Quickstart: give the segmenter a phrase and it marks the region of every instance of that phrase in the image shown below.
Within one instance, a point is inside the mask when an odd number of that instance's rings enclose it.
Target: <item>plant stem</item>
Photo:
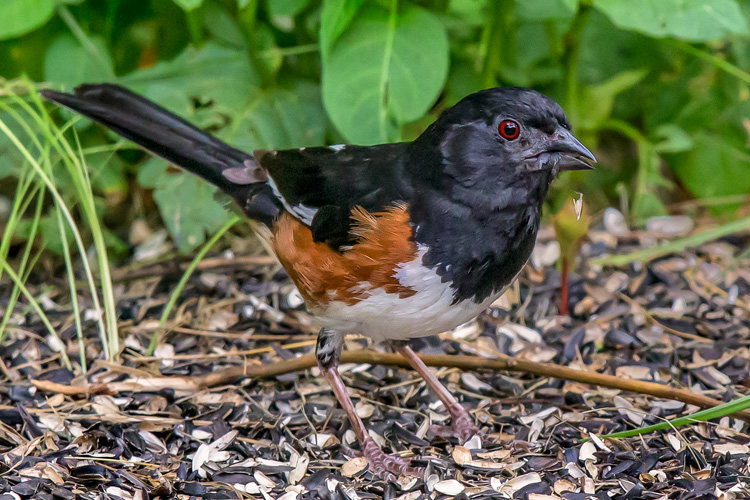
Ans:
[[[568,112],[569,119],[576,126],[580,121],[579,119],[581,115],[579,93],[579,69],[581,38],[582,32],[585,26],[590,13],[590,7],[582,3],[577,13],[573,20],[565,37],[565,53],[563,54],[565,94],[565,108]]]
[[[561,302],[560,309],[560,315],[569,316],[569,271],[570,263],[567,257],[561,257],[561,287],[560,298]]]
[[[750,85],[750,74],[729,62],[715,55],[705,51],[679,40],[667,39],[666,42],[675,47],[703,60],[708,62],[718,69],[722,70],[728,74],[733,76]]]

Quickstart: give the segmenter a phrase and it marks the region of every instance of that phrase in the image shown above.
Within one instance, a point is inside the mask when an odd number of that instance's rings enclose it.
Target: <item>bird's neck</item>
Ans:
[[[422,261],[427,266],[435,269],[445,282],[449,282],[454,289],[454,300],[459,301],[469,299],[479,303],[506,287],[520,271],[532,252],[540,222],[543,201],[549,186],[549,179],[534,179],[534,182],[520,182],[494,190],[489,186],[485,189],[455,187],[448,194],[445,190],[417,189],[413,203],[410,208],[416,242],[428,249]]]

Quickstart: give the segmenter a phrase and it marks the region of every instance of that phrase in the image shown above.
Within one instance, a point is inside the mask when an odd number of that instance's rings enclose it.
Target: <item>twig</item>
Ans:
[[[710,408],[721,405],[721,401],[687,390],[679,389],[656,383],[629,379],[593,372],[580,371],[554,364],[535,362],[505,357],[493,359],[488,359],[475,356],[451,355],[419,355],[427,366],[459,368],[466,371],[485,370],[522,372],[547,377],[618,389],[686,403],[704,408]],[[195,391],[219,385],[228,384],[242,378],[267,378],[304,370],[317,366],[315,355],[309,354],[287,360],[281,360],[272,364],[235,366],[204,375],[193,377],[158,377],[90,386],[74,387],[37,380],[31,382],[39,389],[71,395],[76,395],[105,390],[110,393],[156,391],[165,388],[187,391]],[[409,368],[408,361],[398,354],[382,353],[369,350],[343,352],[340,360],[344,363],[390,365]],[[750,412],[743,411],[735,413],[735,417],[750,423]]]

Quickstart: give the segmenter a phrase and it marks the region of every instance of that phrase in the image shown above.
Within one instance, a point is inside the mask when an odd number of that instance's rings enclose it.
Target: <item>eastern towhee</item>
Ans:
[[[358,415],[337,370],[344,334],[355,333],[390,342],[418,371],[449,410],[457,436],[464,441],[479,431],[468,412],[408,347],[406,340],[447,331],[477,316],[504,292],[532,253],[547,189],[560,171],[591,169],[595,156],[574,137],[563,110],[554,100],[526,88],[493,88],[471,94],[447,110],[414,141],[372,146],[341,145],[274,151],[256,150],[252,155],[229,146],[145,98],[112,84],[78,86],[74,94],[44,91],[43,96],[100,123],[167,160],[210,181],[235,200],[248,216],[267,225],[273,250],[302,295],[310,311],[321,323],[316,352],[319,365],[350,421],[372,471],[382,475],[416,473],[408,460],[385,454],[373,440]]]

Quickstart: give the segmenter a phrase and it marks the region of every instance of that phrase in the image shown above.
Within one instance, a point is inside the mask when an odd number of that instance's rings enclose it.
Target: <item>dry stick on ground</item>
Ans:
[[[491,359],[474,356],[452,355],[419,355],[428,366],[441,367],[453,367],[468,371],[474,371],[484,369],[499,371],[503,370],[535,374],[541,376],[624,390],[683,402],[705,408],[709,408],[724,404],[721,401],[686,390],[671,387],[657,383],[626,379],[610,375],[576,370],[555,364],[534,362],[506,357]],[[300,357],[281,361],[272,364],[239,366],[229,368],[193,378],[200,387],[209,387],[228,383],[240,378],[265,378],[303,370],[317,365],[314,355],[305,355]],[[363,363],[409,367],[408,361],[398,354],[382,353],[369,350],[342,352],[341,363]],[[750,412],[739,412],[735,416],[750,423]]]
[[[651,382],[626,379],[610,375],[576,370],[559,365],[515,359],[507,357],[492,359],[460,355],[419,355],[428,366],[460,368],[467,371],[486,370],[520,372],[645,394],[660,398],[675,400],[705,408],[721,405],[721,401],[689,391]],[[315,355],[310,354],[269,364],[235,366],[201,376],[191,377],[157,377],[145,379],[135,378],[128,381],[86,386],[70,386],[39,380],[31,381],[38,389],[72,396],[99,393],[137,392],[156,391],[166,388],[184,391],[194,391],[230,383],[242,378],[266,378],[304,370],[317,366]],[[408,362],[398,354],[382,353],[369,350],[343,352],[341,362],[346,363],[363,363],[409,367]],[[744,411],[735,413],[734,417],[750,423],[750,412]]]

